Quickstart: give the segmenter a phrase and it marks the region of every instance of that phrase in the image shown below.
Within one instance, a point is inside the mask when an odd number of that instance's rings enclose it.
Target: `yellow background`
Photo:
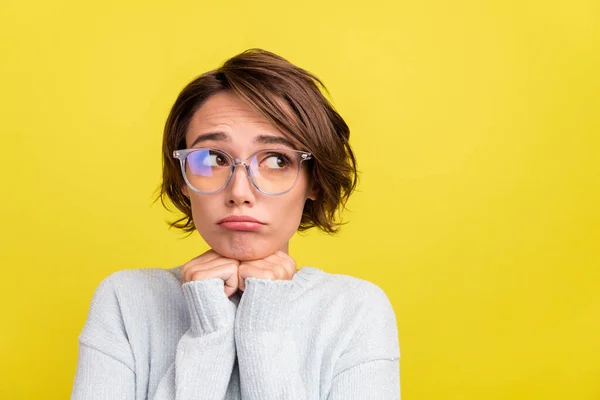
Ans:
[[[105,2],[1,0],[0,7],[0,69],[1,265],[0,399],[61,399],[69,397],[77,358],[77,341],[94,289],[105,275],[120,269],[177,266],[207,249],[197,234],[183,240],[163,222],[172,216],[150,201],[160,178],[160,149],[163,124],[177,93],[189,80],[246,48],[267,48],[316,73],[328,86],[334,103],[350,125],[361,174],[359,190],[351,200],[346,218],[350,222],[336,238],[314,232],[292,240],[292,254],[300,265],[313,265],[330,272],[354,275],[378,283],[388,294],[396,311],[400,337],[403,399],[600,399],[600,161],[600,98],[600,7],[598,1],[331,1],[288,2],[274,1]]]

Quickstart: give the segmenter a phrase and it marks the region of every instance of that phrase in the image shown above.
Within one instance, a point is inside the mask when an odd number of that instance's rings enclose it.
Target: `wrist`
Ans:
[[[192,334],[199,336],[211,333],[215,331],[233,327],[235,319],[236,304],[228,298],[224,291],[224,281],[219,278],[213,278],[205,280],[196,280],[187,282],[182,285],[183,294],[187,304],[190,317],[190,321]]]
[[[271,280],[248,277],[246,280],[246,288],[243,294],[238,308],[236,314],[236,329],[240,331],[278,331],[290,329],[295,308],[297,305],[297,295],[298,287],[293,280]]]

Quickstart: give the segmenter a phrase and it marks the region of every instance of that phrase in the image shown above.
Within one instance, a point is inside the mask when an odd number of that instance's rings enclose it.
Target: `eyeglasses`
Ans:
[[[312,159],[312,153],[303,151],[282,149],[264,149],[253,154],[245,160],[235,159],[223,150],[212,148],[193,148],[173,151],[173,157],[180,160],[181,170],[185,181],[189,188],[201,194],[214,194],[225,188],[230,181],[237,165],[244,165],[248,176],[254,187],[264,194],[271,195],[281,195],[290,191],[294,186],[297,180],[302,162]]]

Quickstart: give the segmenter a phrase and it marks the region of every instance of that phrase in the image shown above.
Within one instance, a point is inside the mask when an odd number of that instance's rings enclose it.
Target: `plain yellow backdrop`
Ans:
[[[409,400],[460,399],[600,399],[600,121],[600,9],[598,1],[306,1],[109,1],[103,2],[2,0],[0,4],[1,265],[0,399],[63,399],[69,397],[77,360],[77,341],[94,289],[105,276],[120,269],[178,266],[207,249],[197,233],[185,240],[163,222],[172,216],[150,200],[160,180],[162,126],[176,95],[188,81],[247,48],[262,46],[316,73],[328,85],[332,101],[351,127],[351,141],[359,160],[360,184],[345,216],[348,223],[336,238],[315,232],[293,238],[291,252],[300,265],[313,265],[332,273],[349,274],[375,282],[386,291],[396,311],[401,347],[402,398]]]

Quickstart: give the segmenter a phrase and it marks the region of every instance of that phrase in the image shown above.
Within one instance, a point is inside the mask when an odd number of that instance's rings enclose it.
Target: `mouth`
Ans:
[[[237,231],[255,231],[259,230],[262,226],[267,225],[249,216],[230,216],[222,219],[217,222],[219,226],[225,229]]]

